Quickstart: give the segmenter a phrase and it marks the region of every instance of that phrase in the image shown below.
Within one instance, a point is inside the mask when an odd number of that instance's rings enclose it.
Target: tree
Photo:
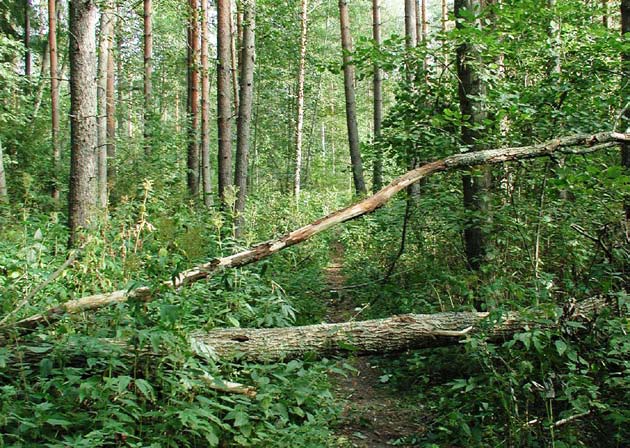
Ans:
[[[621,97],[628,101],[630,89],[628,85],[628,79],[630,79],[630,51],[626,45],[626,50],[622,55],[622,93]],[[622,36],[626,37],[630,36],[630,0],[621,0],[621,19],[622,23],[621,30]],[[630,142],[624,142],[622,146],[621,155],[622,165],[626,170],[630,170]],[[630,102],[621,106],[625,108],[625,130],[630,129]],[[626,198],[625,209],[625,215],[626,223],[630,223],[630,199]]]
[[[307,33],[308,27],[308,0],[301,0],[301,22],[300,45],[300,55],[298,71],[297,102],[296,135],[296,155],[294,181],[294,194],[297,202],[299,201],[301,185],[302,145],[303,141],[304,111],[304,86],[305,80],[306,58]]]
[[[48,44],[50,72],[51,104],[51,124],[52,158],[52,182],[51,195],[54,201],[59,201],[59,187],[58,174],[60,170],[60,160],[59,129],[60,125],[59,106],[59,81],[57,73],[58,68],[57,47],[57,39],[56,35],[57,21],[56,0],[48,0],[48,13],[49,27]]]
[[[188,142],[187,165],[187,181],[188,191],[192,198],[197,198],[199,191],[199,142],[198,138],[199,122],[199,68],[198,64],[199,58],[199,30],[198,17],[199,11],[198,0],[189,0],[190,18],[188,34],[188,94],[187,98],[188,122]]]
[[[144,127],[144,138],[145,154],[150,155],[152,151],[152,114],[152,81],[153,63],[152,64],[153,53],[152,8],[152,0],[144,0],[143,4],[144,46],[144,117],[143,121]]]
[[[237,236],[241,234],[243,221],[241,216],[245,208],[247,193],[247,182],[248,160],[250,141],[250,134],[253,100],[255,53],[255,0],[242,0],[242,7],[244,11],[243,22],[243,39],[241,44],[239,104],[237,126],[237,143],[235,177],[235,185],[238,189],[235,207],[235,212],[237,216]]]
[[[0,139],[0,203],[6,202],[8,196],[6,180],[4,164],[3,155],[2,141]]]
[[[24,0],[24,39],[23,37],[25,51],[24,56],[24,72],[26,77],[30,79],[31,73],[31,59],[30,36],[31,31],[30,22],[30,12],[31,8],[30,4],[30,0]]]
[[[221,202],[225,205],[226,191],[231,184],[232,157],[231,132],[231,79],[230,66],[231,62],[230,11],[230,0],[217,0],[217,55],[218,59],[217,74],[217,109],[218,131],[218,191]]]
[[[381,135],[383,98],[382,95],[382,76],[381,69],[378,63],[375,63],[373,67],[373,115],[374,141],[377,142],[376,152],[373,170],[373,194],[382,188],[383,153],[382,148],[378,145],[378,141]],[[380,0],[372,0],[372,37],[378,50],[382,46],[381,32],[381,23]]]
[[[96,120],[97,112],[95,79],[96,75],[96,33],[97,11],[96,3],[92,0],[72,0],[70,4],[70,85],[71,105],[70,116],[71,138],[71,158],[68,208],[70,234],[69,245],[72,246],[78,243],[79,230],[90,225],[93,219],[97,188],[95,151],[96,145]]]
[[[471,42],[469,37],[457,47],[457,68],[459,83],[459,98],[461,114],[468,119],[462,124],[462,141],[469,151],[475,151],[482,148],[481,140],[482,136],[479,126],[483,123],[487,115],[481,98],[485,95],[485,87],[475,66],[480,62],[479,52]],[[485,241],[479,221],[479,217],[470,216],[465,224],[464,233],[465,249],[469,267],[475,271],[479,270],[486,253]],[[485,173],[482,177],[471,172],[462,176],[464,199],[464,206],[471,215],[486,212],[483,195],[488,185]],[[464,29],[470,27],[480,27],[478,16],[482,6],[480,0],[455,0],[455,15],[458,19],[457,24],[458,29]]]
[[[103,209],[107,207],[108,195],[108,184],[107,177],[108,171],[107,164],[107,148],[108,144],[107,133],[107,80],[108,60],[110,56],[110,46],[113,39],[113,28],[112,24],[113,8],[113,1],[109,0],[103,3],[100,24],[97,85],[97,107],[98,111],[97,128],[97,143],[98,189],[98,205]]]
[[[116,155],[116,110],[115,87],[114,41],[115,35],[116,15],[112,10],[110,19],[111,23],[110,39],[108,47],[106,82],[106,137],[107,177],[108,189],[111,191],[114,181],[116,172],[114,163]]]
[[[362,160],[359,145],[359,140],[358,127],[356,113],[356,102],[354,85],[355,79],[355,71],[352,54],[353,50],[353,45],[350,30],[350,21],[348,7],[348,0],[339,0],[341,40],[343,55],[343,61],[344,83],[346,103],[346,120],[353,178],[356,195],[367,194],[363,173]]]
[[[208,7],[208,0],[201,0],[202,10],[201,12],[202,16],[201,26],[202,30],[201,37],[201,71],[202,75],[201,80],[202,101],[201,138],[202,178],[202,183],[203,199],[204,205],[208,207],[212,205],[212,190],[210,160],[210,110],[209,97],[210,93],[209,80],[209,62],[208,60],[209,46]]]

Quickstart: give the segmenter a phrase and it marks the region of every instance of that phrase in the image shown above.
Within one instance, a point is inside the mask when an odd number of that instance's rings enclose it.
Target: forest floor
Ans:
[[[408,403],[404,396],[404,391],[397,390],[382,382],[383,373],[372,357],[356,357],[347,361],[356,371],[344,376],[335,374],[331,378],[336,398],[343,407],[340,420],[335,429],[338,446],[347,447],[365,448],[369,447],[414,446],[412,441],[414,437],[424,432],[422,409],[417,403]],[[343,273],[344,247],[339,241],[333,241],[330,246],[330,264],[323,270],[328,290],[327,317],[328,322],[342,322],[352,320],[357,313],[356,306],[350,294],[344,292],[345,278]]]

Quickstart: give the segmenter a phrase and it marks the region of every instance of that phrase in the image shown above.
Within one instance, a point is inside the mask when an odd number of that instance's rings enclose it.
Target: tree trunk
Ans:
[[[144,0],[143,14],[144,14],[144,105],[143,115],[144,135],[144,142],[145,154],[150,155],[152,151],[152,134],[153,116],[152,111],[153,107],[152,96],[152,77],[153,65],[152,61],[153,47],[152,18],[152,0]]]
[[[516,333],[536,329],[556,327],[561,320],[586,319],[606,307],[606,299],[594,298],[578,303],[574,309],[554,322],[543,316],[537,319],[529,314],[524,316],[516,312],[504,313],[500,321],[491,324],[488,320],[489,312],[447,312],[432,314],[407,314],[381,319],[280,328],[258,329],[220,329],[204,333],[200,332],[193,334],[190,339],[193,350],[199,355],[226,358],[238,357],[252,362],[275,362],[309,356],[320,358],[329,356],[350,354],[359,355],[397,353],[412,349],[430,348],[458,344],[469,335],[482,334],[486,340],[496,342],[507,340]]]
[[[602,2],[603,15],[602,16],[602,22],[604,27],[607,28],[609,27],[608,14],[608,0],[601,0]]]
[[[240,52],[237,48],[237,38],[240,45],[242,46],[242,36],[239,40],[236,36],[241,36],[242,24],[242,18],[243,16],[239,10],[237,13],[237,18],[239,18],[239,23],[235,30],[234,19],[230,2],[230,47],[231,69],[234,108],[233,115],[238,116],[240,104],[239,91],[238,68],[241,62],[236,60],[240,58]]]
[[[442,0],[441,3],[441,31],[445,33],[447,25],[448,17],[448,5],[447,0]]]
[[[30,0],[24,0],[24,37],[23,41],[25,50],[24,59],[25,70],[24,72],[26,77],[29,78],[31,77],[31,60],[30,37],[31,28],[30,25]]]
[[[0,139],[0,203],[8,202],[8,196],[6,180],[4,165],[2,141]]]
[[[56,0],[48,0],[49,26],[48,46],[50,63],[51,93],[51,126],[52,148],[52,182],[51,195],[54,201],[58,203],[59,197],[59,184],[60,158],[59,131],[60,125],[59,102],[59,81],[57,72],[58,66],[57,41],[56,34],[57,21]]]
[[[231,62],[230,11],[230,0],[217,0],[217,55],[218,59],[217,74],[217,107],[218,129],[218,191],[221,202],[225,206],[226,191],[231,185],[232,155],[231,132],[231,79],[230,66]]]
[[[111,19],[110,38],[108,48],[106,83],[106,146],[108,191],[111,191],[114,184],[116,172],[115,168],[116,148],[116,113],[115,90],[114,39],[115,41],[115,28],[117,16],[112,10]]]
[[[202,30],[201,50],[202,90],[201,148],[202,162],[202,178],[203,202],[206,207],[212,206],[212,190],[210,160],[210,121],[210,110],[209,97],[210,93],[209,80],[209,38],[208,15],[208,0],[201,0],[201,6],[202,20],[201,24]]]
[[[416,0],[405,0],[404,7],[405,41],[405,46],[408,51],[416,46],[418,37],[417,33],[416,22]],[[408,76],[411,71],[408,66]],[[407,57],[409,58],[409,54]]]
[[[96,175],[96,120],[97,112],[95,79],[96,75],[96,34],[97,8],[94,0],[70,1],[70,4],[70,84],[71,106],[70,116],[71,138],[71,162],[68,206],[69,226],[70,232],[69,245],[74,246],[78,241],[78,233],[81,228],[86,228],[90,225],[94,215],[97,188]]]
[[[381,189],[383,181],[382,175],[383,163],[383,151],[379,141],[381,135],[383,98],[382,95],[382,73],[378,64],[374,64],[373,71],[373,115],[374,141],[376,144],[376,150],[373,174],[373,194]],[[372,0],[372,31],[374,43],[379,50],[382,44],[381,33],[381,21],[380,0]]]
[[[188,142],[187,165],[187,180],[188,190],[191,197],[196,199],[199,193],[199,141],[198,137],[199,125],[199,69],[198,65],[199,55],[199,32],[198,19],[199,9],[198,0],[189,0],[190,14],[188,49]]]
[[[621,55],[622,73],[621,81],[622,85],[621,98],[625,98],[625,102],[630,98],[630,87],[627,82],[630,78],[630,50],[628,50]],[[621,30],[622,36],[630,35],[630,0],[621,0]],[[621,152],[621,162],[626,171],[630,173],[630,142],[623,142]],[[624,127],[623,132],[630,132],[630,108],[627,103],[621,105],[626,108],[623,121]],[[626,225],[630,230],[630,197],[626,197],[625,204],[625,215]]]
[[[304,114],[304,88],[305,80],[307,33],[308,29],[308,0],[301,0],[301,25],[300,48],[300,56],[298,74],[297,109],[296,134],[296,157],[294,179],[294,194],[296,201],[299,201],[301,186],[301,172],[302,156],[303,136]]]
[[[240,102],[238,110],[237,131],[237,142],[235,176],[235,185],[238,189],[235,206],[236,224],[236,236],[239,237],[242,233],[243,220],[242,213],[244,212],[247,194],[248,159],[249,155],[251,121],[252,115],[254,80],[255,52],[255,0],[242,0],[242,7],[244,11],[243,22],[243,38],[241,46],[240,87]]]
[[[108,196],[107,169],[107,75],[108,59],[110,54],[109,47],[111,43],[111,31],[113,30],[111,19],[113,15],[113,0],[107,0],[102,6],[100,25],[97,83],[97,107],[98,111],[97,126],[97,143],[98,189],[98,206],[104,210],[107,206]]]
[[[498,164],[512,161],[564,154],[585,154],[606,148],[618,146],[621,142],[630,141],[630,134],[601,133],[593,135],[578,135],[566,137],[531,146],[487,150],[457,154],[419,167],[397,178],[377,193],[343,209],[334,212],[309,224],[275,239],[258,244],[242,252],[216,259],[180,273],[172,279],[165,282],[156,288],[167,287],[178,288],[208,277],[223,269],[241,267],[263,259],[294,245],[301,243],[326,230],[337,225],[372,212],[387,203],[394,195],[412,184],[438,172],[457,169],[463,169],[486,164]],[[130,298],[146,301],[152,300],[153,290],[147,286],[134,289],[125,289],[107,293],[94,295],[66,302],[43,313],[24,319],[16,324],[17,327],[32,329],[41,324],[49,324],[55,322],[66,313],[74,313],[97,309],[126,301]]]
[[[419,32],[417,33],[421,38],[423,42],[426,42],[428,38],[428,29],[427,6],[427,0],[418,0],[416,7],[419,11],[419,19],[421,22],[418,26]]]
[[[485,94],[485,87],[474,66],[480,62],[479,50],[470,42],[463,42],[457,49],[457,62],[459,85],[459,101],[462,115],[468,118],[462,127],[462,142],[468,151],[477,151],[482,149],[482,133],[479,129],[487,116],[482,98]],[[487,194],[489,173],[485,172],[480,176],[469,173],[462,176],[464,197],[464,206],[469,214],[486,214],[487,210],[485,194]],[[465,250],[470,270],[478,271],[483,263],[486,252],[486,245],[479,217],[471,216],[465,224],[464,233]],[[455,15],[458,19],[457,26],[460,30],[466,27],[481,27],[480,22],[476,17],[480,14],[482,5],[480,0],[455,0]],[[470,14],[474,14],[476,19],[470,20]]]
[[[356,113],[356,103],[354,86],[355,78],[355,71],[352,54],[353,50],[353,45],[350,30],[350,21],[348,7],[348,0],[339,0],[341,39],[343,55],[344,79],[346,106],[346,119],[350,153],[355,191],[357,195],[363,195],[367,193],[363,173],[362,160],[360,152],[358,128]]]

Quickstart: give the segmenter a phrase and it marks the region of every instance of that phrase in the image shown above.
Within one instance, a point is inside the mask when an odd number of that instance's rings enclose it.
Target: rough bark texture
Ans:
[[[294,327],[263,329],[224,329],[194,334],[191,338],[192,349],[200,355],[228,358],[237,356],[255,362],[271,362],[302,357],[306,355],[321,357],[346,354],[361,355],[394,353],[408,350],[457,344],[470,335],[481,333],[490,341],[502,341],[521,331],[529,331],[534,328],[550,328],[557,324],[548,319],[540,320],[514,312],[504,313],[497,322],[490,321],[488,312],[447,312],[434,314],[406,314],[383,319],[353,322],[324,324]],[[593,298],[577,304],[573,310],[562,317],[566,319],[583,318],[607,306],[604,298]]]
[[[245,266],[274,254],[282,250],[302,242],[334,226],[372,212],[382,206],[397,193],[412,184],[434,173],[486,164],[495,164],[560,154],[585,154],[618,145],[623,141],[630,141],[630,134],[605,133],[590,135],[576,135],[562,138],[531,146],[496,149],[457,154],[419,167],[399,177],[374,195],[273,240],[260,243],[244,251],[214,260],[182,272],[171,280],[164,282],[162,286],[178,288],[190,283],[206,278],[223,269]],[[35,315],[17,322],[16,326],[20,328],[34,328],[41,324],[51,323],[57,320],[66,313],[74,313],[97,309],[132,299],[149,302],[153,297],[153,290],[147,286],[131,290],[124,289],[108,293],[94,295],[66,302],[41,314]]]
[[[242,6],[237,13],[238,23],[235,30],[234,18],[232,13],[231,4],[230,5],[230,47],[231,67],[231,71],[233,95],[233,102],[234,108],[233,115],[238,116],[240,104],[239,91],[238,66],[240,68],[240,52],[237,48],[237,38],[240,46],[242,43],[242,23],[244,15],[242,12]],[[241,35],[241,39],[237,37]],[[240,3],[238,0],[237,5]]]
[[[97,9],[94,0],[70,1],[70,83],[71,105],[70,121],[71,131],[71,160],[69,194],[69,223],[70,233],[69,246],[76,243],[79,229],[87,227],[92,219],[96,200],[97,183],[96,174],[96,118],[97,114],[96,93],[96,35]]]
[[[153,45],[152,20],[152,0],[144,0],[143,8],[144,20],[144,88],[144,112],[143,116],[144,132],[144,145],[146,154],[150,155],[152,151],[152,111],[152,75],[153,67],[152,63]]]
[[[24,59],[25,69],[25,76],[30,78],[31,74],[31,61],[30,38],[30,11],[31,7],[30,4],[30,0],[24,0],[24,37],[23,41],[25,49]]]
[[[106,146],[107,168],[107,176],[108,190],[111,191],[115,180],[115,176],[116,172],[114,163],[116,155],[116,112],[115,89],[115,79],[114,46],[116,19],[117,17],[115,13],[111,13],[111,23],[110,40],[108,48],[106,83]]]
[[[203,202],[206,207],[212,206],[212,189],[211,178],[210,155],[210,109],[209,98],[210,94],[209,77],[209,38],[208,15],[208,0],[201,0],[201,11],[202,17],[201,28],[201,65],[202,77],[201,88],[202,92],[201,129],[201,145]]]
[[[55,201],[59,201],[59,182],[58,177],[60,162],[59,127],[60,120],[59,113],[59,81],[57,73],[58,63],[56,29],[57,19],[56,4],[56,0],[48,0],[49,24],[48,46],[50,63],[51,93],[51,119],[52,153],[52,168],[53,166],[51,196]]]
[[[107,163],[107,78],[108,60],[110,53],[109,48],[111,44],[112,33],[113,29],[111,20],[113,8],[113,1],[109,0],[103,3],[101,12],[99,36],[98,71],[97,76],[97,107],[98,111],[97,126],[97,155],[98,189],[98,205],[103,209],[107,207],[108,196]]]
[[[404,5],[404,10],[405,40],[405,45],[408,50],[416,46],[417,44],[417,37],[418,39],[416,24],[416,0],[405,0]],[[410,72],[409,68],[407,72]]]
[[[300,48],[300,56],[298,72],[297,107],[296,134],[296,153],[294,179],[294,197],[299,201],[301,186],[301,176],[302,154],[303,136],[304,114],[304,87],[305,79],[306,57],[307,34],[308,26],[308,0],[301,0],[301,25]]]
[[[382,90],[382,71],[376,63],[373,68],[373,116],[374,140],[377,144],[381,135],[382,119],[382,107],[383,103]],[[372,29],[373,39],[376,46],[379,50],[382,43],[381,34],[381,21],[380,0],[372,0]],[[381,147],[377,145],[373,171],[373,194],[382,188],[383,151]]]
[[[463,116],[469,117],[467,121],[462,127],[462,141],[468,151],[476,151],[482,149],[480,126],[487,116],[483,102],[479,99],[485,96],[485,87],[474,67],[480,62],[479,51],[470,42],[463,42],[457,49],[457,66],[458,70],[460,110]],[[481,175],[466,174],[462,176],[465,208],[472,214],[485,214],[487,210],[484,198],[489,186],[489,172],[485,172]],[[479,270],[485,257],[486,250],[484,237],[478,216],[467,220],[464,231],[465,250],[469,267],[473,270]],[[470,21],[469,14],[479,15],[482,4],[480,0],[455,0],[455,15],[458,19],[457,28],[474,27],[481,26],[479,20]]]
[[[188,96],[187,100],[188,110],[188,141],[187,164],[187,181],[188,191],[192,198],[196,198],[199,193],[199,141],[198,137],[199,123],[199,69],[198,65],[199,59],[199,32],[198,17],[199,13],[198,0],[189,0],[190,15],[188,49]]]
[[[0,203],[6,202],[8,197],[8,193],[7,191],[5,171],[4,167],[3,152],[2,142],[0,140]]]
[[[235,206],[237,237],[241,235],[243,223],[242,214],[244,212],[247,194],[247,186],[250,136],[253,101],[255,55],[255,0],[243,0],[242,7],[244,11],[243,22],[243,36],[240,61],[240,104],[238,109],[237,132],[237,142],[235,174],[235,185],[238,189]]]
[[[628,85],[630,81],[630,51],[622,53],[622,75],[621,79],[622,85],[622,93],[621,97],[625,102],[629,101],[630,95],[630,86]],[[630,6],[630,0],[621,0],[621,19],[622,25],[621,29],[622,35],[630,35]],[[621,159],[622,165],[626,170],[630,170],[630,142],[622,142]],[[630,107],[626,104],[621,105],[626,108],[623,124],[623,132],[630,132]],[[630,225],[630,198],[626,198],[625,209],[626,226]]]
[[[343,55],[345,97],[346,103],[346,119],[351,161],[355,190],[358,195],[367,193],[363,175],[362,160],[360,153],[358,127],[356,113],[356,102],[354,85],[355,79],[355,71],[352,54],[353,50],[353,45],[350,30],[350,21],[348,7],[348,0],[339,0],[341,39]]]
[[[231,79],[230,66],[231,62],[230,11],[230,0],[217,0],[217,55],[218,59],[217,74],[217,108],[218,130],[218,191],[221,202],[225,203],[226,189],[231,186],[232,152],[231,137]]]

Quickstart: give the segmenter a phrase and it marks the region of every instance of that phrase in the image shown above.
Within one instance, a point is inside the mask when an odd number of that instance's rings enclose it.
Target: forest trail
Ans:
[[[414,446],[409,443],[413,436],[423,432],[421,406],[415,404],[415,408],[406,405],[400,391],[396,391],[381,382],[382,372],[372,361],[373,357],[357,357],[347,362],[356,370],[347,376],[333,375],[332,379],[335,397],[343,406],[340,420],[335,429],[338,446],[362,448],[400,446]],[[328,322],[342,322],[352,320],[358,312],[350,294],[344,293],[345,278],[343,273],[344,263],[344,247],[338,240],[333,240],[330,245],[330,262],[323,272],[328,290],[327,317]]]

